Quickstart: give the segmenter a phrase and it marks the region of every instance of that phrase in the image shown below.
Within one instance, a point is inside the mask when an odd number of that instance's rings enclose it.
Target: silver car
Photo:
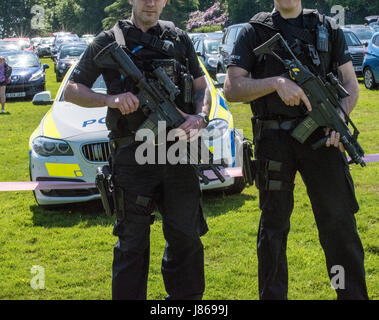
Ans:
[[[346,29],[344,28],[341,30],[343,30],[347,46],[350,54],[352,58],[352,62],[354,67],[354,70],[357,76],[362,76],[363,72],[363,68],[362,66],[364,57],[365,45],[363,45],[355,34],[350,29]]]
[[[368,44],[375,31],[375,29],[369,26],[361,25],[345,25],[344,28],[347,29],[348,29],[355,33],[358,38],[361,42],[363,44]]]
[[[105,124],[107,108],[84,108],[68,102],[64,101],[64,92],[70,76],[74,69],[74,64],[68,72],[60,87],[54,102],[50,101],[50,92],[46,91],[34,96],[33,104],[52,104],[51,108],[42,119],[39,125],[32,134],[29,141],[30,177],[32,181],[57,181],[94,183],[97,167],[107,164],[110,152],[108,136],[108,131]],[[208,139],[204,139],[213,152],[215,160],[219,160],[223,167],[234,168],[239,167],[242,160],[242,149],[243,137],[241,133],[234,128],[233,117],[228,109],[227,102],[219,91],[215,87],[207,74],[207,83],[212,92],[212,107],[210,115],[211,122],[203,135],[204,137],[218,127],[218,135]],[[36,202],[40,205],[53,205],[88,201],[99,198],[98,190],[94,187],[86,189],[74,189],[66,190],[54,189],[34,191]],[[216,179],[211,180],[207,185],[201,184],[203,189],[224,189],[232,193],[239,193],[245,188],[245,182],[242,176],[236,177],[228,176],[223,183]],[[102,93],[106,93],[106,87],[101,75],[94,84],[92,90]]]

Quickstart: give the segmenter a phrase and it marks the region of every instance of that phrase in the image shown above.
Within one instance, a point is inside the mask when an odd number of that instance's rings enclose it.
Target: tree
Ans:
[[[0,19],[0,31],[2,37],[25,36],[29,36],[31,29],[30,20],[31,22],[31,8],[33,4],[33,1],[21,0],[12,0],[11,4],[5,0],[0,0],[0,10],[1,14]]]
[[[330,11],[333,5],[342,5],[345,9],[345,24],[356,23],[360,24],[365,22],[363,17],[374,14],[379,13],[379,1],[363,0],[358,1],[354,0],[303,0],[302,3],[304,8],[312,8],[317,9],[320,13],[333,16],[334,15]],[[248,22],[252,16],[261,11],[269,11],[273,10],[274,0],[225,0],[228,6],[229,15],[232,23]]]
[[[106,17],[102,20],[103,29],[109,29],[113,27],[118,20],[126,19],[130,18],[132,10],[131,5],[130,5],[128,0],[119,0],[115,1],[104,9]]]
[[[198,0],[168,0],[167,4],[162,13],[161,20],[169,20],[174,22],[177,27],[184,29],[187,23],[190,12],[196,10],[199,4]]]

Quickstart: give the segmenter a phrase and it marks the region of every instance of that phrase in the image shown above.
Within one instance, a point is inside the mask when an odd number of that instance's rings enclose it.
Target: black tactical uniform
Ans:
[[[208,231],[201,207],[201,194],[199,180],[192,166],[187,165],[154,164],[138,165],[135,158],[135,152],[139,144],[133,140],[135,131],[144,121],[145,117],[140,109],[130,115],[122,116],[119,110],[108,108],[106,123],[110,130],[111,154],[111,163],[118,202],[118,210],[114,233],[119,239],[114,249],[112,292],[113,299],[146,299],[147,282],[149,263],[149,242],[150,224],[154,221],[153,211],[156,205],[162,214],[163,228],[166,244],[162,265],[162,272],[169,299],[201,299],[204,289],[204,265],[203,248],[200,237]],[[182,65],[174,67],[184,68],[188,65],[189,72],[195,79],[203,75],[190,39],[186,34],[169,22],[159,21],[157,25],[144,33],[134,26],[132,22],[125,20],[118,23],[113,30],[104,32],[97,36],[84,55],[72,76],[72,80],[90,87],[101,73],[104,78],[109,94],[118,94],[129,91],[136,93],[134,84],[114,70],[99,70],[93,62],[94,56],[104,47],[117,39],[117,42],[125,41],[126,51],[138,67],[148,76],[158,59],[174,59]],[[185,104],[179,95],[176,101],[180,109],[189,114],[194,114],[196,109],[190,104]],[[171,73],[172,77],[181,88],[180,73]],[[120,29],[123,36],[120,41]]]
[[[276,92],[251,102],[256,164],[257,169],[256,184],[259,190],[261,215],[257,244],[259,267],[259,294],[261,299],[287,299],[288,279],[286,252],[287,237],[290,227],[290,217],[294,204],[293,194],[295,174],[299,171],[307,188],[319,232],[319,238],[326,256],[326,261],[329,277],[334,276],[331,272],[333,266],[342,266],[345,271],[345,289],[336,289],[339,299],[367,299],[364,264],[364,252],[357,231],[354,214],[359,210],[355,195],[353,183],[345,155],[334,147],[313,150],[310,145],[326,135],[321,127],[302,145],[290,136],[291,130],[305,118],[302,107],[287,107]],[[253,78],[266,78],[285,74],[286,70],[281,62],[271,55],[255,57],[253,50],[279,32],[286,39],[301,62],[322,77],[332,71],[336,72],[337,67],[351,60],[342,32],[330,18],[323,20],[317,11],[304,9],[302,14],[294,19],[283,19],[277,10],[270,13],[259,13],[242,29],[234,49],[230,66],[240,67],[251,73]],[[315,52],[317,28],[323,21],[328,29],[329,39],[329,52]],[[291,58],[286,51],[280,49],[276,50],[281,57]]]

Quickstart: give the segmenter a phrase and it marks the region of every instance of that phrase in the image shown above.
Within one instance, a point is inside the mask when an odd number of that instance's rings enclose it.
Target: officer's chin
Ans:
[[[158,21],[159,17],[160,16],[156,13],[152,13],[144,12],[144,17],[143,17],[145,22],[148,23],[153,23]]]

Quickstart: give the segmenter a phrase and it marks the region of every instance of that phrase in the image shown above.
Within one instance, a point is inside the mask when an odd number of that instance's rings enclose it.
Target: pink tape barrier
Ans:
[[[61,189],[83,189],[96,188],[96,185],[93,183],[79,182],[53,181],[28,181],[24,182],[0,182],[0,191],[29,191],[38,190]],[[221,174],[225,177],[236,177],[243,176],[242,168],[226,168],[221,170]],[[204,172],[206,176],[210,179],[215,179],[217,178],[213,171],[209,170]]]
[[[364,156],[363,160],[367,163],[374,162],[379,162],[379,154],[370,154],[372,155],[368,155]],[[352,158],[348,157],[348,161],[352,160],[350,159]]]
[[[76,182],[52,181],[29,181],[25,182],[0,182],[0,191],[29,191],[38,190],[59,189],[83,189],[94,188],[96,187],[94,183]]]

